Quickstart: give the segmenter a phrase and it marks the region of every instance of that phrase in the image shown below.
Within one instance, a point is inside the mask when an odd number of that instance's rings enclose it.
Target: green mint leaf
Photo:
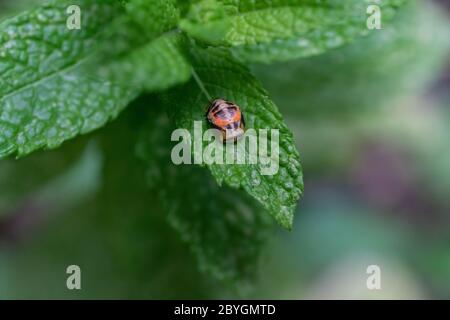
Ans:
[[[331,0],[316,1],[312,0],[281,0],[263,1],[241,0],[205,0],[193,5],[187,17],[180,22],[180,27],[193,37],[212,44],[229,46],[233,47],[233,53],[242,60],[266,63],[276,61],[283,61],[318,54],[342,45],[361,35],[366,35],[370,32],[367,27],[367,9],[369,5],[374,4],[380,7],[382,15],[382,23],[388,22],[394,15],[396,10],[405,0],[387,0],[379,2],[356,0],[335,1]],[[205,12],[216,12],[206,18],[200,19],[199,17],[205,16]]]
[[[105,124],[107,120],[116,116],[137,93],[132,90],[88,77],[81,70],[81,66],[95,50],[97,38],[105,25],[119,15],[121,10],[116,1],[106,1],[82,0],[78,2],[82,10],[83,24],[81,30],[68,30],[66,21],[69,16],[66,12],[69,3],[65,1],[50,2],[38,8],[4,21],[0,25],[0,72],[2,76],[0,80],[0,158],[16,153],[20,157],[42,147],[51,148],[59,146],[62,142],[80,134],[89,132]]]
[[[116,83],[146,91],[162,90],[179,83],[187,81],[191,74],[189,65],[180,51],[180,38],[177,26],[180,14],[175,0],[129,0],[125,5],[127,14],[118,21],[106,38],[112,40],[103,45],[101,55],[92,62],[89,69],[94,71],[94,76],[103,78]]]
[[[180,49],[180,35],[175,33],[167,33],[134,50],[127,55],[114,60],[110,63],[99,68],[98,75],[103,78],[112,80],[115,83],[120,83],[126,86],[130,86],[137,87],[147,92],[166,89],[173,85],[185,82],[191,77],[191,67],[184,57]]]
[[[0,158],[13,154],[21,157],[41,148],[55,148],[68,139],[95,130],[114,118],[143,90],[158,90],[186,80],[191,76],[189,66],[178,51],[178,37],[171,33],[160,34],[174,27],[179,16],[173,3],[161,0],[152,2],[132,1],[124,8],[115,0],[103,1],[81,0],[77,3],[81,10],[81,30],[69,30],[66,23],[69,16],[66,11],[69,1],[54,1],[0,23],[0,71],[2,75],[0,82]],[[152,23],[143,24],[142,17],[135,14],[139,4],[145,6],[145,13],[158,9],[159,18],[153,14]]]
[[[268,91],[273,93],[273,98],[290,120],[298,119],[313,127],[317,126],[315,119],[328,119],[333,123],[337,118],[350,117],[362,113],[371,114],[380,109],[376,107],[390,108],[392,101],[412,93],[424,90],[435,77],[436,73],[443,68],[447,58],[450,39],[444,30],[449,30],[449,24],[434,6],[427,3],[414,1],[402,8],[392,23],[381,31],[359,39],[346,46],[333,50],[321,55],[274,65],[255,65],[253,70]]]
[[[184,57],[180,49],[181,38],[177,26],[180,15],[176,0],[129,0],[125,5],[127,15],[117,22],[117,25],[107,37],[113,41],[104,45],[102,55],[91,64],[91,69],[96,70],[95,75],[123,85],[129,87],[133,87],[147,92],[166,89],[171,86],[187,81],[191,75],[190,66]]]
[[[175,166],[170,159],[172,143],[170,141],[171,132],[175,129],[173,123],[164,115],[146,112],[145,116],[146,122],[140,134],[137,150],[139,157],[147,168],[147,179],[151,187],[152,194],[157,194],[160,200],[169,224],[180,234],[182,240],[187,243],[197,259],[201,271],[205,272],[222,281],[230,281],[234,284],[246,285],[248,280],[255,277],[255,271],[262,246],[267,239],[272,224],[269,217],[263,212],[258,204],[243,193],[228,187],[219,187],[207,171],[196,166]]]
[[[96,36],[105,25],[120,14],[120,10],[115,1],[105,1],[100,4],[93,0],[82,0],[79,5],[83,8],[83,23],[80,30],[68,30],[67,25],[67,20],[69,16],[66,12],[68,5],[67,1],[52,2],[4,21],[0,25],[0,70],[2,74],[0,81],[0,97],[15,95],[19,90],[24,90],[40,82],[44,82],[52,76],[75,66],[90,55],[96,44]]]
[[[131,19],[141,26],[142,30],[145,32],[145,36],[157,36],[162,33],[172,29],[177,26],[180,16],[176,0],[131,0],[126,5],[126,10]]]
[[[241,107],[245,120],[247,129],[253,128],[258,134],[258,129],[279,129],[279,167],[275,175],[264,175],[264,166],[259,158],[258,164],[252,164],[248,161],[244,164],[213,164],[208,166],[219,185],[226,184],[232,187],[241,188],[260,202],[281,225],[288,229],[292,228],[293,214],[303,189],[302,174],[299,156],[294,144],[292,135],[278,110],[258,81],[253,76],[248,69],[235,60],[227,50],[213,48],[203,49],[191,45],[190,57],[197,81],[193,80],[181,87],[170,91],[167,97],[169,112],[175,120],[178,128],[188,129],[193,137],[194,121],[202,121],[204,132],[208,127],[205,117],[205,111],[210,102],[200,87],[204,87],[211,99],[222,98],[232,101]],[[250,156],[248,148],[245,152],[246,158]],[[204,147],[208,144],[204,142]],[[238,146],[243,146],[238,142]]]

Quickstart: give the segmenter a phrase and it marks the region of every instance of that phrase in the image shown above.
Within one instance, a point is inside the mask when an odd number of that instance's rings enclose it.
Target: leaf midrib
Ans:
[[[55,76],[64,74],[74,69],[90,59],[90,58],[96,54],[96,52],[87,55],[83,57],[79,60],[75,61],[75,63],[69,64],[63,68],[60,69],[48,74],[43,77],[38,79],[38,80],[28,83],[8,93],[0,98],[0,101],[3,101],[32,87],[37,86],[42,83],[46,81],[55,77]]]

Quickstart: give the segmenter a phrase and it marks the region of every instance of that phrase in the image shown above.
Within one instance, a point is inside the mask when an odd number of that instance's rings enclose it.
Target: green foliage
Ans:
[[[34,202],[36,195],[42,188],[55,179],[63,175],[78,163],[86,147],[86,138],[70,142],[61,149],[51,151],[43,153],[37,153],[25,158],[17,160],[7,159],[0,162],[0,216],[6,216],[11,215],[22,205],[24,201],[30,203]]]
[[[109,79],[128,87],[132,87],[149,92],[153,91],[166,89],[173,85],[187,81],[190,78],[191,70],[190,66],[180,51],[180,36],[176,34],[170,33],[157,38],[147,44],[142,45],[125,56],[117,59],[106,65],[99,68],[98,75],[105,79]]]
[[[98,5],[97,1],[85,0],[78,4],[82,7],[83,24],[81,30],[69,31],[66,26],[68,1],[55,1],[3,22],[1,32],[0,70],[4,76],[0,81],[0,158],[17,152],[17,156],[22,156],[42,147],[55,148],[66,140],[101,127],[110,119],[115,117],[139,92],[139,88],[113,76],[118,74],[131,77],[129,69],[154,74],[153,82],[140,83],[143,87],[149,89],[160,88],[174,83],[180,78],[185,79],[189,70],[187,66],[178,71],[178,63],[183,66],[182,58],[177,53],[171,37],[158,39],[133,52],[134,48],[129,40],[142,30],[136,27],[122,16],[124,11],[117,1],[105,1]],[[120,49],[128,52],[127,61],[119,60],[112,62],[108,59],[93,75],[89,70],[93,64],[103,58],[104,51],[111,46],[108,42],[114,40],[109,27],[109,23],[126,34],[126,38],[120,38]],[[168,29],[176,18],[175,9],[159,2],[154,2],[155,9],[168,9],[167,15],[161,12],[159,24],[155,16],[152,24],[144,27],[149,29],[149,38]],[[136,66],[136,59],[145,63]],[[142,73],[138,73],[136,78],[142,80]],[[133,16],[134,7],[130,7],[130,15]],[[172,70],[177,70],[175,76]]]
[[[235,102],[240,106],[245,117],[246,127],[256,129],[278,129],[280,142],[279,163],[279,171],[273,175],[264,175],[261,168],[268,166],[259,162],[255,164],[234,165],[230,164],[213,164],[208,166],[219,184],[223,183],[236,188],[241,188],[258,200],[271,213],[278,223],[288,229],[292,227],[293,215],[296,205],[303,190],[303,183],[299,155],[294,146],[292,135],[284,123],[281,115],[274,104],[270,100],[267,93],[247,69],[239,63],[225,50],[212,48],[206,49],[197,48],[190,51],[191,62],[196,74],[197,79],[168,93],[167,102],[170,112],[178,127],[187,128],[193,132],[193,120],[202,121],[206,131],[207,125],[204,115],[208,100],[197,82],[214,98],[225,97]],[[237,143],[236,148],[243,148],[244,139]],[[246,159],[251,155],[247,144],[245,151]]]
[[[158,202],[158,197],[147,189],[143,173],[145,169],[135,155],[134,150],[135,146],[127,140],[136,136],[136,124],[129,120],[128,113],[94,136],[98,150],[101,154],[101,183],[94,198],[80,203],[72,208],[60,208],[52,219],[44,225],[42,220],[34,221],[40,228],[39,233],[26,228],[27,235],[32,236],[33,242],[14,242],[12,253],[2,250],[1,259],[2,276],[6,277],[7,281],[0,283],[0,299],[23,298],[70,299],[102,297],[108,299],[127,298],[131,299],[136,298],[170,299],[207,298],[209,280],[197,270],[195,261],[178,239],[177,235],[166,222],[166,212],[151,204]],[[69,291],[65,286],[67,264],[76,262],[82,269],[82,291]],[[95,177],[89,176],[84,178],[85,185]],[[48,200],[45,204],[46,209],[54,204]],[[57,190],[52,196],[59,197],[63,195]],[[67,151],[66,145],[57,150]],[[21,160],[26,161],[32,157]]]
[[[171,29],[176,27],[180,17],[180,13],[177,7],[176,0],[156,0],[152,1],[144,0],[130,0],[125,6],[130,19],[140,25],[146,36],[156,36]]]
[[[143,112],[148,120],[140,131],[138,140],[137,153],[142,160],[146,167],[146,178],[151,188],[151,192],[157,195],[170,225],[180,234],[182,240],[187,243],[197,258],[201,270],[206,272],[223,281],[229,281],[234,284],[254,278],[256,265],[261,248],[268,235],[268,227],[272,226],[267,216],[262,211],[260,206],[245,195],[231,188],[218,186],[205,170],[192,166],[177,167],[170,162],[171,145],[167,139],[175,127],[162,112]]]
[[[412,91],[424,90],[428,82],[434,80],[435,71],[444,68],[446,49],[450,47],[449,28],[446,16],[433,6],[426,3],[411,2],[403,8],[394,21],[383,29],[374,31],[368,36],[357,40],[347,46],[330,51],[322,55],[314,56],[289,62],[279,63],[270,66],[262,65],[253,66],[252,70],[262,82],[286,116],[293,116],[306,122],[317,119],[322,121],[348,117],[376,111],[379,107]]]
[[[78,0],[82,12],[81,30],[70,30],[66,27],[68,0],[53,0],[0,22],[0,158],[11,156],[23,157],[39,149],[51,149],[76,136],[94,131],[113,119],[141,94],[152,92],[160,97],[135,104],[155,109],[152,113],[139,107],[130,110],[138,119],[135,130],[125,130],[119,140],[115,135],[109,148],[122,143],[137,147],[142,167],[130,160],[116,159],[121,166],[133,168],[134,178],[148,172],[147,186],[153,195],[152,200],[159,201],[168,221],[195,254],[201,269],[223,280],[237,280],[251,275],[270,226],[262,207],[285,229],[292,229],[295,209],[303,191],[303,174],[292,134],[278,109],[267,92],[242,61],[264,62],[283,61],[323,53],[369,33],[366,26],[366,8],[370,1],[350,0],[346,1],[280,0],[263,1],[237,0],[204,0],[200,1],[150,0]],[[203,168],[173,166],[170,159],[170,130],[177,128],[192,129],[194,120],[200,120],[206,130],[205,111],[210,99],[220,97],[234,102],[242,108],[247,129],[278,129],[280,134],[279,170],[274,176],[262,175],[262,164],[208,165],[213,180]],[[133,193],[132,201],[145,203],[135,211],[144,212],[147,190],[107,187],[126,175],[125,171],[111,180],[105,170],[105,189],[100,197],[102,204],[95,208],[116,215],[122,214],[114,207],[115,199],[129,205],[127,197]],[[404,0],[386,0],[381,5],[385,22],[390,21]],[[117,159],[129,149],[111,153]],[[104,169],[114,171],[120,165],[116,164]],[[55,165],[54,174],[59,173],[59,165]]]
[[[319,54],[349,42],[358,36],[369,34],[366,22],[368,4],[378,4],[383,14],[383,22],[387,22],[392,19],[396,10],[405,0],[391,0],[379,2],[355,0],[338,1],[328,0],[322,1],[288,0],[261,1],[241,0],[204,0],[192,6],[191,10],[186,18],[182,20],[180,25],[187,33],[196,38],[215,45],[219,44],[233,47],[233,52],[240,58],[247,61],[265,62],[282,61]]]
[[[3,76],[0,80],[0,159],[16,152],[18,156],[22,156],[42,147],[55,148],[63,142],[80,134],[89,132],[104,125],[106,121],[116,116],[129,102],[136,95],[133,91],[116,85],[88,77],[82,71],[81,66],[92,53],[96,45],[97,36],[109,21],[118,15],[120,10],[115,1],[106,1],[99,5],[97,1],[83,0],[85,27],[78,32],[68,32],[66,25],[66,13],[67,3],[59,2],[48,4],[5,21],[0,26],[0,72]]]

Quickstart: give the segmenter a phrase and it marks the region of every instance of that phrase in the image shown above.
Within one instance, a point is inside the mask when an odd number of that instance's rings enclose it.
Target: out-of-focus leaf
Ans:
[[[209,43],[233,46],[233,53],[243,60],[261,62],[283,61],[318,54],[339,46],[351,41],[355,38],[369,33],[367,22],[368,17],[367,10],[372,1],[351,0],[340,1],[326,0],[322,1],[304,0],[283,0],[263,1],[241,0],[204,0],[193,4],[189,13],[185,19],[180,22],[180,27],[192,36]],[[405,0],[385,0],[376,3],[382,13],[382,24],[386,23],[392,19],[398,7],[402,5]]]
[[[415,2],[404,7],[390,26],[374,32],[369,36],[360,39],[345,47],[331,51],[323,55],[270,66],[256,66],[253,70],[284,112],[299,119],[321,118],[320,121],[334,121],[335,117],[351,115],[359,115],[363,112],[375,110],[379,106],[384,105],[389,109],[389,102],[406,94],[422,92],[429,81],[435,77],[436,71],[442,68],[448,54],[450,27],[445,18],[432,3]],[[306,120],[305,127],[310,123],[313,131],[317,125]]]
[[[0,216],[10,214],[20,204],[35,198],[44,187],[48,186],[51,181],[66,173],[77,164],[86,146],[86,138],[79,141],[69,143],[59,150],[39,153],[34,154],[27,158],[16,160],[7,159],[0,162]],[[95,181],[94,176],[91,181]]]
[[[327,269],[335,263],[347,258],[353,259],[358,256],[373,256],[380,255],[401,259],[414,252],[415,244],[413,231],[397,219],[390,219],[379,212],[374,212],[372,208],[362,205],[357,198],[350,196],[348,192],[323,186],[309,192],[310,197],[304,200],[301,216],[297,220],[292,234],[286,234],[270,247],[272,254],[270,262],[263,266],[262,273],[272,275],[261,280],[254,299],[269,299],[273,296],[273,292],[280,292],[279,299],[304,299],[312,283],[322,276]],[[366,274],[364,268],[360,273]],[[366,289],[364,281],[361,286]],[[373,264],[382,261],[376,260]]]
[[[121,118],[96,136],[101,143],[104,161],[103,174],[104,179],[100,192],[96,197],[70,210],[62,210],[46,225],[41,227],[38,233],[28,235],[27,241],[0,246],[0,263],[2,274],[8,281],[0,283],[0,298],[12,299],[16,298],[69,299],[87,298],[108,299],[199,299],[214,298],[216,293],[208,279],[198,272],[195,261],[177,235],[167,223],[165,212],[159,208],[157,195],[150,193],[143,174],[144,169],[135,156],[133,142],[136,137],[136,124],[128,118],[129,113],[125,113]],[[82,276],[81,280],[82,290],[68,290],[66,286],[67,277],[66,270],[68,266],[74,264],[80,266]]]
[[[256,202],[244,194],[228,187],[219,187],[205,169],[192,165],[185,165],[177,166],[172,164],[170,156],[171,152],[170,136],[174,127],[171,121],[161,114],[154,112],[145,116],[146,122],[140,136],[138,147],[138,154],[147,168],[147,179],[151,187],[152,193],[157,194],[170,224],[180,235],[182,240],[187,243],[197,259],[201,270],[206,272],[223,281],[231,281],[231,286],[246,284],[249,279],[254,279],[256,275],[261,248],[267,239],[270,224],[270,219]]]

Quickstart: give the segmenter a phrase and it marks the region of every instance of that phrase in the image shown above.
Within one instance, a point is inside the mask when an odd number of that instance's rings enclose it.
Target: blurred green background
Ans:
[[[0,298],[148,298],[152,299],[197,298],[333,299],[362,298],[413,299],[450,299],[450,17],[447,1],[423,1],[415,2],[401,10],[394,24],[344,47],[322,55],[287,63],[266,66],[256,65],[251,67],[276,102],[293,132],[303,159],[305,195],[298,207],[293,232],[277,229],[264,248],[253,278],[243,285],[219,280],[199,270],[195,259],[178,234],[167,224],[163,207],[159,204],[156,193],[146,190],[140,161],[133,156],[131,114],[141,106],[154,104],[154,97],[143,97],[130,106],[120,118],[98,132],[65,144],[60,150],[35,153],[26,159],[0,161]],[[82,291],[69,291],[66,287],[66,267],[72,264],[80,265],[82,272]],[[373,264],[380,266],[382,290],[368,290],[366,268]],[[0,17],[19,8],[4,0],[0,5]]]

